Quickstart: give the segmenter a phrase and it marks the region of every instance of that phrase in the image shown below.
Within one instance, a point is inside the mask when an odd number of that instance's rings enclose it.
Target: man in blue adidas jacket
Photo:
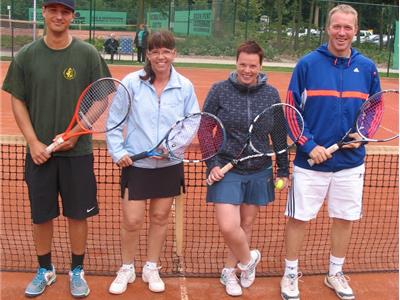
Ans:
[[[302,112],[305,123],[304,134],[299,141],[294,164],[293,178],[289,194],[285,213],[288,218],[285,241],[286,247],[285,272],[281,282],[281,295],[283,299],[295,300],[300,298],[297,279],[302,275],[298,271],[298,259],[304,237],[306,223],[316,217],[326,197],[329,215],[332,219],[331,240],[331,249],[328,274],[325,278],[325,284],[336,292],[339,299],[355,299],[354,293],[348,283],[348,277],[343,274],[342,267],[351,236],[352,222],[361,218],[362,210],[362,192],[363,188],[365,148],[359,143],[353,143],[332,154],[328,153],[327,148],[338,141],[353,125],[359,109],[368,96],[380,91],[380,82],[377,69],[374,63],[351,47],[352,41],[358,29],[357,13],[350,5],[338,5],[329,12],[326,30],[329,38],[328,43],[311,52],[299,61],[292,75],[287,96],[287,102],[295,106]],[[307,160],[311,158],[316,163],[311,167]],[[352,133],[349,138],[354,139],[358,134]]]

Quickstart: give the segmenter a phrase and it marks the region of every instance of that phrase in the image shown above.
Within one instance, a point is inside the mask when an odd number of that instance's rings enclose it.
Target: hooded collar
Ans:
[[[263,86],[267,83],[267,75],[263,73],[259,73],[257,76],[257,83],[254,85],[250,85],[252,86],[245,85],[239,82],[237,78],[237,72],[235,71],[231,72],[228,79],[231,84],[237,89],[242,92],[251,92],[257,90]]]
[[[352,48],[351,49],[351,54],[349,58],[342,57],[338,57],[334,55],[329,51],[327,42],[326,44],[321,45],[316,51],[327,57],[330,61],[331,60],[333,65],[336,66],[343,66],[347,68],[348,67],[354,62],[355,57],[359,55],[360,54],[356,49]]]

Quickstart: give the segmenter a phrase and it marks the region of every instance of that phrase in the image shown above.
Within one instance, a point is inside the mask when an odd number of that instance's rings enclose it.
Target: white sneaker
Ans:
[[[349,277],[345,276],[342,272],[338,272],[336,275],[330,276],[327,274],[324,281],[325,285],[334,290],[339,298],[345,300],[350,300],[355,299],[355,297],[351,288],[348,283],[348,281],[350,281]]]
[[[260,250],[254,249],[256,250],[251,250],[250,253],[251,259],[248,265],[244,268],[242,268],[239,263],[238,266],[241,271],[240,282],[242,287],[247,288],[251,286],[254,282],[256,274],[256,267],[258,263],[259,263],[261,259],[261,255],[259,251]]]
[[[110,293],[115,294],[121,294],[125,292],[127,288],[128,283],[133,283],[136,278],[135,270],[133,265],[123,265],[119,270],[116,277],[110,286],[109,291]]]
[[[280,285],[281,291],[281,295],[282,299],[287,300],[300,300],[300,295],[298,287],[298,282],[300,277],[301,278],[302,277],[302,273],[300,271],[297,275],[291,274],[282,277]]]
[[[161,267],[152,268],[148,267],[145,265],[143,268],[142,276],[142,280],[146,283],[149,283],[149,289],[153,292],[163,292],[165,289],[165,285],[159,275],[159,270]]]
[[[233,268],[224,268],[222,271],[220,279],[221,285],[222,283],[225,287],[226,293],[231,296],[238,296],[242,295],[242,289],[239,283],[239,279],[236,275],[236,270]]]

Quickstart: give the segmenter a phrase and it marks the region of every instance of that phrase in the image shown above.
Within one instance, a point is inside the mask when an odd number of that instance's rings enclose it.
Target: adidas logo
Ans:
[[[352,71],[357,73],[360,72],[358,68],[357,67]]]

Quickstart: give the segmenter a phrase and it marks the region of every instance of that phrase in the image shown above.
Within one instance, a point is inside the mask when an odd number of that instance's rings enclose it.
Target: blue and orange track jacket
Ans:
[[[334,56],[328,51],[327,44],[324,44],[301,59],[294,69],[287,94],[287,102],[300,110],[304,118],[305,126],[304,135],[299,139],[294,165],[304,168],[327,172],[333,172],[362,165],[365,157],[365,146],[355,149],[344,149],[336,151],[331,158],[323,163],[310,167],[307,160],[312,149],[319,145],[327,148],[341,139],[354,124],[359,109],[364,101],[371,95],[381,90],[378,71],[374,63],[356,50],[352,49],[350,58],[342,58]]]

